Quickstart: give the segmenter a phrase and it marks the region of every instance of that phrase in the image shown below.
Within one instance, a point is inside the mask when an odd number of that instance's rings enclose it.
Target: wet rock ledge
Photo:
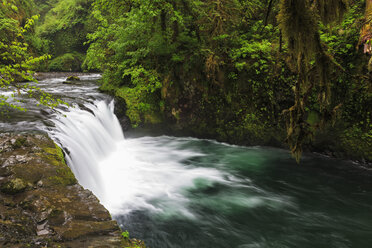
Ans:
[[[78,183],[70,169],[65,163],[62,151],[50,138],[42,134],[16,134],[2,133],[0,137],[0,247],[123,247],[131,247],[130,242],[121,237],[121,232],[116,222],[112,220],[108,211],[101,205],[96,197],[88,190],[83,189]]]

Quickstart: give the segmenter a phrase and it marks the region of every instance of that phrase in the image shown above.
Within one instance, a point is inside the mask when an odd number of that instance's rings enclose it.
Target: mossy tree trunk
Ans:
[[[312,139],[317,128],[323,126],[324,123],[337,107],[333,109],[331,107],[331,80],[330,78],[332,66],[337,65],[334,61],[321,41],[318,27],[320,22],[327,24],[333,21],[341,19],[342,15],[346,8],[347,4],[347,0],[322,0],[312,1],[280,0],[280,12],[278,16],[279,25],[283,35],[287,43],[292,60],[296,61],[297,73],[298,76],[297,81],[293,89],[295,97],[293,106],[284,112],[287,120],[287,142],[291,149],[293,156],[299,161],[302,151],[302,145]],[[308,99],[312,94],[316,94],[318,99],[319,109],[317,109],[322,120],[318,125],[310,127],[309,123],[306,121],[308,112]],[[313,70],[315,75],[311,75]]]

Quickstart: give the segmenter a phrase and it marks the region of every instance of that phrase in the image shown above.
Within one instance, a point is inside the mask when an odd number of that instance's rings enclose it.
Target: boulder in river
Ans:
[[[67,77],[66,81],[63,82],[63,84],[74,84],[79,81],[80,81],[80,78],[77,76],[71,76]]]
[[[69,76],[67,79],[67,81],[80,81],[80,78],[77,76]]]

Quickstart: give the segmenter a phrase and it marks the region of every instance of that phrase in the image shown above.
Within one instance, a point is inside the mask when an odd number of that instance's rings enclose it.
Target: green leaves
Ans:
[[[369,103],[365,80],[354,80],[354,75],[365,70],[360,64],[356,48],[358,42],[362,1],[356,1],[340,24],[331,22],[343,15],[345,0],[294,1],[290,0],[272,1],[244,0],[185,0],[181,1],[159,0],[150,1],[146,0],[95,0],[92,15],[99,25],[88,37],[90,47],[84,64],[88,69],[104,70],[103,87],[115,93],[127,101],[128,113],[135,126],[147,121],[158,113],[178,123],[192,123],[199,127],[211,125],[217,130],[232,129],[239,133],[254,129],[260,130],[255,136],[261,136],[266,130],[259,126],[287,126],[288,142],[298,159],[302,150],[301,145],[311,139],[317,126],[325,124],[321,119],[332,118],[340,107],[338,103],[346,101],[350,108],[349,113],[353,112],[365,115],[365,108]],[[347,91],[359,89],[359,99]],[[287,124],[282,120],[285,115],[289,118]],[[225,123],[234,123],[231,127]]]
[[[0,95],[0,107],[9,107],[21,111],[25,111],[27,110],[13,103],[8,101],[10,97],[14,98],[15,95],[19,95],[21,92],[25,93],[27,97],[33,97],[37,96],[39,103],[50,107],[54,107],[65,102],[58,99],[54,99],[51,95],[43,91],[39,88],[37,86],[26,83],[20,84],[22,82],[36,82],[32,75],[33,75],[33,68],[45,60],[50,59],[50,55],[45,55],[33,57],[30,53],[28,44],[24,39],[24,33],[32,27],[39,16],[33,16],[29,19],[27,19],[25,24],[22,28],[18,23],[18,22],[7,17],[0,18],[0,23],[15,23],[9,30],[6,29],[8,28],[5,24],[1,28],[5,31],[11,31],[14,36],[2,37],[0,35],[0,88],[8,90],[13,90],[14,93],[10,96],[6,96]],[[5,1],[2,2],[7,7],[17,11]],[[12,99],[16,102],[19,102],[19,100]]]
[[[24,33],[28,31],[33,25],[34,27],[35,21],[37,21],[39,19],[40,15],[35,15],[31,17],[32,18],[27,19],[26,23],[22,29],[22,33]]]

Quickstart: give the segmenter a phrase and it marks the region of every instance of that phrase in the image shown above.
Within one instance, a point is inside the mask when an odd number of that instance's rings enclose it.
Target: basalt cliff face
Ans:
[[[70,169],[65,163],[62,151],[50,138],[43,134],[7,134],[0,134],[0,247],[126,247],[130,241],[122,239],[120,229],[115,221],[113,221],[108,211],[100,204],[98,199],[88,190],[79,185]]]

